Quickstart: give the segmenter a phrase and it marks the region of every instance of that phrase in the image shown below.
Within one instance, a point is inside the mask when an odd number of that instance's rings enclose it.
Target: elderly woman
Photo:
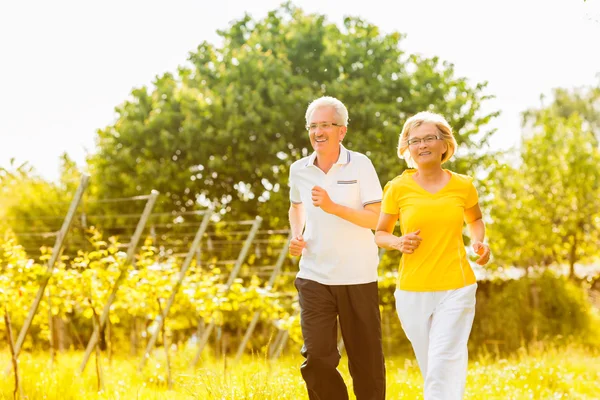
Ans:
[[[406,160],[411,167],[386,185],[375,239],[378,246],[390,250],[399,250],[402,254],[395,296],[397,312],[404,330],[413,347],[424,381],[424,396],[426,400],[439,399],[459,399],[463,396],[466,379],[468,355],[467,346],[475,311],[476,279],[468,261],[462,234],[464,223],[468,226],[473,249],[480,256],[476,262],[481,265],[487,264],[490,256],[489,246],[484,243],[485,229],[478,201],[478,195],[471,178],[442,168],[442,164],[451,158],[457,147],[450,125],[442,116],[428,112],[420,112],[406,121],[399,139],[398,155]],[[402,236],[394,236],[393,230],[399,218]]]

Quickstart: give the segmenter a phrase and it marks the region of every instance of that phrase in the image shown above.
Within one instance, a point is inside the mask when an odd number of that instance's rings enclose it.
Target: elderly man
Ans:
[[[333,97],[323,97],[311,102],[306,113],[307,130],[314,153],[292,164],[289,177],[291,206],[289,210],[289,218],[293,237],[290,244],[290,255],[302,256],[295,284],[298,291],[301,310],[301,324],[304,341],[302,354],[306,359],[300,368],[311,400],[327,400],[348,399],[347,388],[337,368],[340,358],[337,346],[337,325],[338,317],[349,361],[349,367],[357,400],[377,400],[385,398],[385,371],[382,344],[377,279],[378,253],[372,230],[376,228],[381,206],[382,190],[377,174],[371,162],[365,155],[348,150],[341,144],[347,132],[348,112],[343,103]]]

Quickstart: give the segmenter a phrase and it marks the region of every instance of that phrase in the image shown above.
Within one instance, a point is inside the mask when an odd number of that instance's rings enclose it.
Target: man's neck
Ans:
[[[341,150],[341,146],[338,146],[337,151],[324,154],[316,153],[315,165],[325,173],[327,173],[337,161],[339,158]]]

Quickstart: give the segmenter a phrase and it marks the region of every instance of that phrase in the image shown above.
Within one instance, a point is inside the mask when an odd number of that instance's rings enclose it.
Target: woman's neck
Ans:
[[[434,182],[438,181],[443,178],[445,173],[441,165],[430,167],[422,167],[418,168],[415,177],[424,182]]]

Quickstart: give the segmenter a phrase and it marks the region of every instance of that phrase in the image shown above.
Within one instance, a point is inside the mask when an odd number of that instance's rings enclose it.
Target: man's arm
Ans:
[[[374,230],[376,229],[381,207],[381,202],[365,205],[362,210],[353,209],[348,207],[336,204],[332,213],[337,216],[362,227]]]
[[[300,256],[303,250],[306,246],[306,243],[303,238],[302,234],[304,229],[305,223],[305,212],[304,207],[302,203],[291,203],[291,205],[288,213],[289,217],[290,226],[292,237],[289,248],[289,254],[293,256]]]
[[[302,235],[304,229],[305,223],[305,211],[304,207],[302,203],[291,203],[288,213],[291,231],[294,238]]]
[[[315,207],[319,207],[326,212],[337,216],[362,227],[375,230],[377,226],[378,219],[381,206],[381,202],[364,205],[363,209],[355,209],[338,204],[333,202],[329,196],[326,190],[316,185],[311,192],[313,204]]]

